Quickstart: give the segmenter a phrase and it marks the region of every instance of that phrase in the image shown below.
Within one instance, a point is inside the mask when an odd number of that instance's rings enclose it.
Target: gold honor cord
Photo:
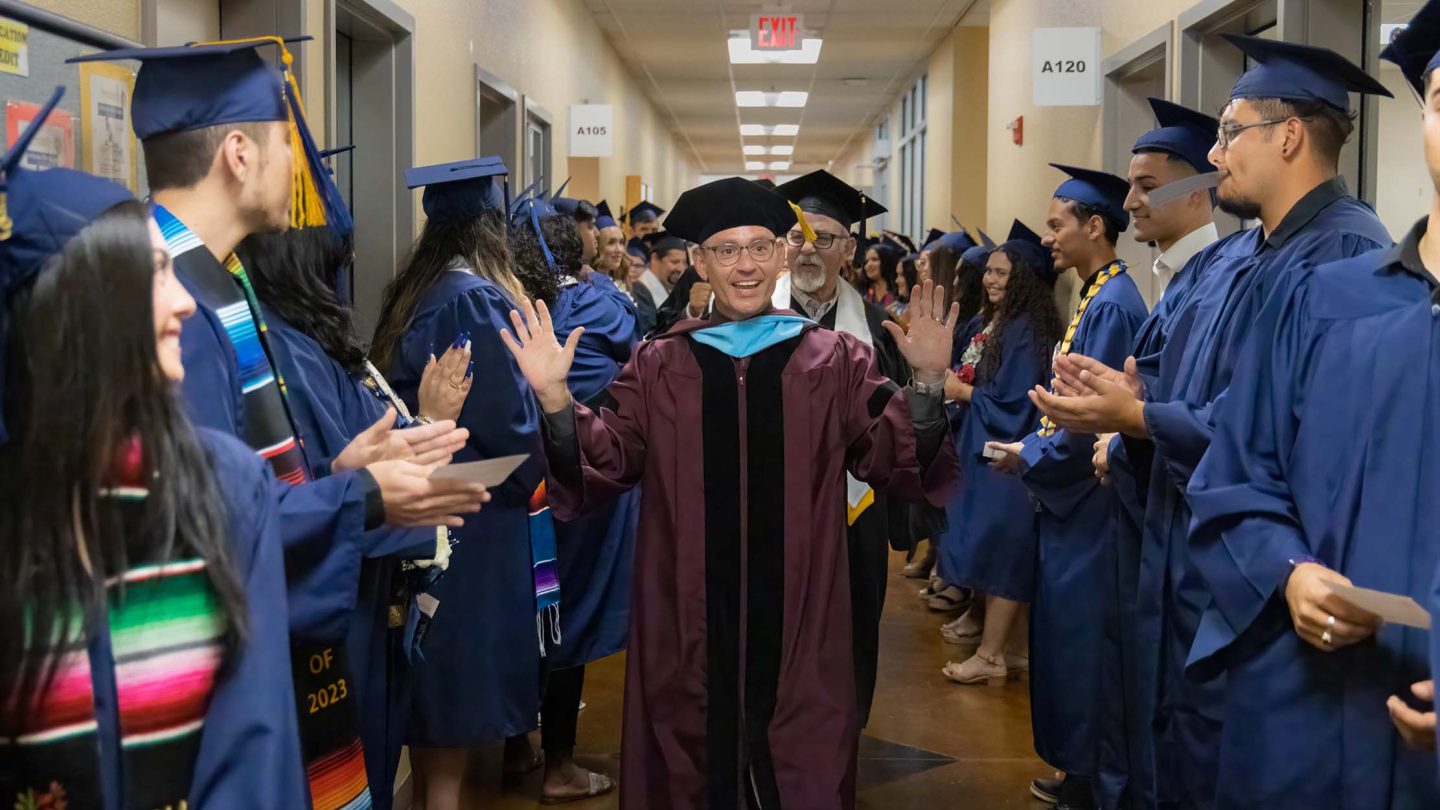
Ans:
[[[1056,356],[1068,355],[1074,337],[1083,316],[1092,300],[1097,296],[1103,286],[1112,278],[1126,269],[1124,263],[1117,260],[1100,273],[1079,305]],[[1057,428],[1048,416],[1043,416],[1038,435],[1045,437],[1055,435]]]

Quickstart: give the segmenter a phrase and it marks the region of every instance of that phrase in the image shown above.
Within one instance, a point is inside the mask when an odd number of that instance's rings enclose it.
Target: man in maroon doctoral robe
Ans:
[[[609,389],[614,406],[594,412],[572,401],[565,383],[580,329],[560,345],[545,307],[513,315],[517,336],[503,335],[545,411],[549,503],[563,520],[643,482],[627,669],[620,786],[622,808],[654,810],[823,810],[854,807],[858,726],[852,649],[845,499],[847,471],[880,490],[942,506],[960,471],[943,417],[942,391],[957,310],[944,314],[944,292],[925,284],[913,309],[909,334],[887,323],[915,378],[906,389],[878,375],[869,345],[770,304],[786,255],[785,235],[798,220],[788,201],[748,181],[730,177],[687,191],[666,219],[666,231],[702,245],[696,267],[716,297],[708,320],[686,320],[642,346]]]

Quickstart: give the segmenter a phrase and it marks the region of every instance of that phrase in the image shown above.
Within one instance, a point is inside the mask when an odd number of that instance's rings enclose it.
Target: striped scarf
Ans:
[[[73,640],[59,649],[53,682],[20,715],[22,726],[16,738],[0,741],[0,794],[17,809],[102,807],[102,761],[119,754],[123,808],[184,807],[198,754],[205,714],[222,661],[227,623],[201,558],[140,564],[107,581],[105,612],[98,631],[87,639],[78,610],[70,611],[67,637]],[[138,473],[101,493],[117,508],[126,534],[142,531],[143,505],[149,493]],[[102,753],[109,745],[100,732],[100,714],[119,732],[120,751]]]
[[[558,577],[556,544],[554,522],[548,503],[543,480],[530,499],[528,524],[532,554],[532,572],[535,590],[537,633],[541,656],[546,656],[547,644],[557,645],[561,644],[560,614],[560,585]]]
[[[247,272],[234,253],[227,258],[222,273],[215,273],[215,259],[195,233],[158,203],[153,213],[177,266],[188,281],[202,288],[223,326],[235,354],[243,397],[245,440],[269,464],[277,478],[295,486],[312,480],[287,404],[285,383],[266,338],[267,328]],[[292,666],[305,762],[314,810],[363,810],[373,804],[369,792],[343,645],[306,644],[292,644]]]

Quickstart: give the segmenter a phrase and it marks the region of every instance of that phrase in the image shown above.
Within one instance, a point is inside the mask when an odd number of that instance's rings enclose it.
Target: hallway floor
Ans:
[[[1033,753],[1026,680],[1013,680],[1004,687],[954,685],[939,672],[949,658],[960,660],[971,651],[942,643],[938,629],[945,617],[931,612],[915,595],[924,582],[901,577],[902,556],[892,555],[890,584],[883,624],[879,686],[871,720],[860,747],[858,807],[864,810],[1040,810],[1043,806],[1028,794],[1030,779],[1052,773]],[[588,707],[580,716],[579,743],[581,763],[613,773],[618,769],[623,656],[615,656],[588,669],[584,699]],[[500,756],[498,747],[474,758],[471,775],[478,784],[468,797],[467,809],[528,810],[539,807],[540,777],[537,772],[518,786],[502,790],[499,785]],[[606,810],[619,806],[615,795],[568,805],[576,810]]]

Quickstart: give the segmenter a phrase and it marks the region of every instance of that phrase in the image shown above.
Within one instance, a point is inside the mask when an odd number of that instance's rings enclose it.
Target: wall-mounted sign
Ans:
[[[803,15],[797,14],[752,14],[749,32],[752,51],[788,51],[801,49],[804,30]]]
[[[0,18],[0,71],[29,77],[28,52],[28,26],[6,18]]]
[[[1032,72],[1033,78],[1033,105],[1038,106],[1095,106],[1102,103],[1101,65],[1101,33],[1098,27],[1067,27],[1063,28],[1038,28],[1033,30]]]
[[[43,107],[34,103],[11,100],[6,103],[6,150],[13,147],[21,134],[34,125],[41,127],[20,162],[21,167],[32,170],[42,170],[56,167],[75,168],[75,150],[73,116],[67,111],[59,109],[52,110],[44,122],[36,121]]]
[[[575,157],[611,157],[613,153],[613,106],[606,104],[582,104],[569,107],[568,156]]]
[[[116,64],[101,62],[88,62],[79,64],[82,140],[84,144],[82,167],[85,171],[121,183],[138,194],[138,163],[136,159],[136,145],[130,115],[135,75],[131,70]]]

